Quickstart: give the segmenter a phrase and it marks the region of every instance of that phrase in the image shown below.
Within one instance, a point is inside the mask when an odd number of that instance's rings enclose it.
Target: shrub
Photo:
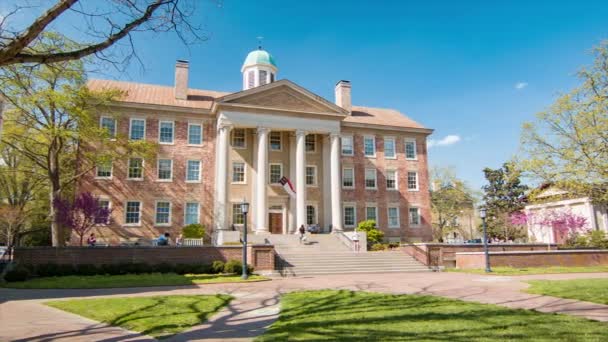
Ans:
[[[242,262],[238,260],[230,260],[224,264],[224,273],[232,273],[230,274],[237,273],[241,273],[242,271]]]
[[[373,244],[370,249],[372,251],[381,251],[386,250],[387,246],[386,244],[378,243],[374,244]]]
[[[357,230],[366,232],[367,238],[367,242],[368,246],[372,246],[375,244],[382,243],[384,237],[384,233],[378,229],[377,229],[375,220],[367,220],[359,223]]]
[[[204,226],[200,224],[191,224],[183,227],[182,230],[183,238],[204,238],[206,233],[206,230]]]
[[[173,265],[166,263],[162,263],[155,265],[154,270],[155,272],[162,273],[171,273],[175,271],[175,267]]]
[[[27,267],[17,265],[14,269],[13,269],[9,271],[5,274],[4,279],[8,282],[14,282],[23,281],[27,280],[30,276],[31,274]]]
[[[217,260],[213,262],[211,266],[212,273],[222,273],[224,270],[225,263],[222,261]]]
[[[77,274],[79,275],[83,275],[87,276],[91,275],[95,275],[99,274],[100,271],[96,265],[90,264],[83,264],[77,266]]]
[[[603,248],[608,248],[608,240],[606,236],[604,231],[598,230],[593,230],[595,231],[591,231],[588,235],[588,243],[590,247]]]

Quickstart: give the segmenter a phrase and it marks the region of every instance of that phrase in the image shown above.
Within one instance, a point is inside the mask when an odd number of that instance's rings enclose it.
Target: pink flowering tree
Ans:
[[[58,198],[54,201],[54,206],[59,216],[60,223],[65,227],[73,231],[79,238],[80,246],[82,246],[84,241],[84,237],[93,226],[102,223],[107,223],[110,215],[110,210],[100,206],[99,199],[88,192],[84,192],[79,194],[73,202],[64,199]]]
[[[587,218],[576,214],[569,210],[548,209],[537,212],[515,212],[510,215],[510,222],[515,225],[525,226],[525,225],[538,227],[541,229],[550,229],[555,234],[563,237],[580,232],[587,228]]]

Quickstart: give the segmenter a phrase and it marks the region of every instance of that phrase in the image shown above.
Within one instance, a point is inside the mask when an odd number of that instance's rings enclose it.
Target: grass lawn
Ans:
[[[541,274],[570,273],[585,273],[604,272],[608,272],[608,266],[591,266],[589,267],[535,267],[523,268],[501,267],[493,267],[491,275],[518,275]],[[464,269],[446,268],[446,271],[451,272],[458,272],[478,274],[486,274],[484,269]]]
[[[36,278],[22,282],[12,282],[4,284],[5,287],[24,289],[70,289],[103,288],[139,287],[162,286],[171,286],[215,283],[234,282],[244,282],[239,275],[197,274],[180,275],[172,273],[162,274],[158,273],[148,274],[110,275],[49,277]],[[268,278],[256,275],[251,275],[247,281],[255,281],[268,280]]]
[[[608,305],[608,279],[577,279],[573,280],[561,280],[557,281],[543,280],[533,280],[527,282],[532,285],[525,291],[529,293],[546,295],[564,298],[574,299]]]
[[[564,315],[539,313],[534,311],[511,309],[493,305],[475,303],[430,296],[406,295],[393,295],[365,292],[325,290],[321,291],[295,292],[283,296],[281,300],[281,313],[279,318],[257,341],[315,341],[322,340],[345,341],[483,341],[520,340],[549,341],[608,341],[608,326],[604,323]]]
[[[177,295],[173,296],[85,299],[46,302],[45,304],[53,307],[105,323],[159,338],[163,338],[180,332],[205,321],[220,309],[229,303],[232,297],[225,295]]]

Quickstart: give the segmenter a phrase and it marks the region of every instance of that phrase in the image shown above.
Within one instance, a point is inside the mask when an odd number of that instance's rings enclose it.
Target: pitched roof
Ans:
[[[413,128],[426,129],[425,127],[404,115],[398,111],[393,109],[352,106],[352,115],[346,117],[343,121],[347,123],[370,125],[392,126],[402,128]]]

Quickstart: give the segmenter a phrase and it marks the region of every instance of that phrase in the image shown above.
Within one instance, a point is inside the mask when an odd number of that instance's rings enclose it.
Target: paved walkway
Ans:
[[[535,309],[542,312],[567,314],[581,316],[600,321],[608,322],[608,306],[559,298],[522,293],[521,290],[528,286],[524,281],[531,279],[543,279],[608,278],[608,273],[563,274],[509,277],[475,275],[459,273],[396,273],[390,274],[338,275],[313,277],[281,278],[268,282],[232,284],[211,284],[199,286],[84,290],[22,290],[0,289],[0,341],[140,341],[152,339],[120,328],[112,327],[52,308],[40,304],[48,299],[82,298],[103,296],[107,297],[226,293],[237,297],[232,303],[209,321],[173,337],[168,341],[247,341],[258,335],[277,318],[279,311],[279,298],[281,294],[298,290],[328,289],[349,289],[404,294],[429,294],[470,301],[496,304],[513,308]]]

